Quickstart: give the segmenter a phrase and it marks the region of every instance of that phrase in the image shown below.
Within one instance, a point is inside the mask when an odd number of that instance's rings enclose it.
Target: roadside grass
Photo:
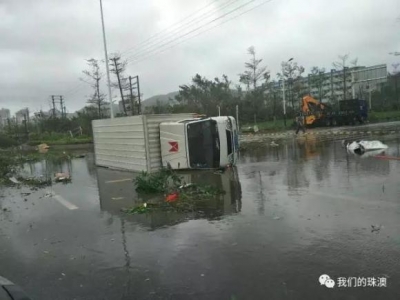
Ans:
[[[385,111],[379,112],[373,111],[369,113],[369,118],[368,118],[371,123],[386,122],[391,121],[395,121],[400,120],[400,111]]]
[[[64,137],[60,139],[47,139],[29,140],[28,145],[32,146],[36,146],[44,143],[51,146],[52,145],[66,145],[79,144],[83,144],[92,143],[93,141],[94,140],[90,137],[86,136],[82,136],[78,137],[73,137],[75,138],[68,137]]]
[[[283,119],[278,119],[274,121],[270,121],[260,122],[256,124],[252,123],[244,123],[241,127],[241,132],[246,133],[251,133],[255,131],[253,131],[254,125],[258,126],[259,131],[264,132],[275,132],[293,129],[294,122],[293,118],[287,118],[287,125],[285,128]],[[400,121],[400,111],[384,111],[380,112],[376,111],[370,111],[368,119],[370,123],[376,123],[394,121]]]
[[[4,134],[0,134],[0,148],[7,148],[15,146],[19,145],[18,144],[18,142],[12,138]]]
[[[288,118],[286,123],[287,123],[285,128],[284,124],[284,120],[282,119],[278,119],[274,121],[269,121],[259,122],[255,124],[253,123],[246,123],[242,125],[241,126],[241,131],[244,133],[249,132],[253,132],[254,125],[257,125],[259,131],[268,132],[273,132],[286,130],[291,129],[293,122],[292,118]]]

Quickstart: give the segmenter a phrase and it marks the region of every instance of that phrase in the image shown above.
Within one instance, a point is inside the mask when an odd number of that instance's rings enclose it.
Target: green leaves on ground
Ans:
[[[144,171],[137,176],[135,180],[136,191],[146,193],[165,193],[172,188],[176,188],[181,185],[182,179],[181,177],[171,170],[166,168],[162,168],[159,172],[153,173],[149,173]]]
[[[147,203],[125,210],[126,213],[133,214],[141,214],[156,211],[166,211],[191,212],[200,210],[212,205],[213,200],[218,200],[218,196],[224,193],[224,192],[217,188],[212,186],[202,186],[195,184],[184,184],[182,177],[172,170],[164,168],[155,173],[151,173],[143,172],[135,178],[136,189],[139,193],[158,194],[163,198],[166,194],[173,193],[177,193],[177,200],[173,202],[167,202],[162,199],[160,201],[153,203]]]

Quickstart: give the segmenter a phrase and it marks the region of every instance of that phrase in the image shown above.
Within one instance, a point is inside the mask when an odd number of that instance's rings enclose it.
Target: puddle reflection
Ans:
[[[201,209],[190,212],[179,212],[158,210],[143,214],[124,215],[124,218],[148,228],[154,229],[175,224],[189,220],[202,218],[211,219],[219,218],[222,216],[237,213],[241,211],[241,187],[238,174],[236,168],[232,168],[221,174],[207,171],[187,172],[178,172],[185,182],[216,187],[224,191],[224,194],[207,201],[206,205],[201,207]],[[97,178],[99,193],[101,210],[116,215],[122,215],[121,209],[130,208],[140,205],[144,202],[153,201],[163,201],[162,197],[158,196],[141,195],[136,192],[133,180],[134,173],[117,171],[103,168],[97,168]]]

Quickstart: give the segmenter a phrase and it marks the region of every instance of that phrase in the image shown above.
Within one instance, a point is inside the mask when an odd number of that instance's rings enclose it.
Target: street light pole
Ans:
[[[102,24],[103,40],[104,44],[105,60],[107,77],[108,89],[108,96],[110,104],[110,112],[111,118],[114,118],[113,108],[113,104],[111,90],[110,76],[108,60],[107,46],[105,30],[104,21],[103,11],[102,4],[102,0],[100,0],[100,4],[101,18]]]
[[[286,106],[285,91],[285,81],[284,77],[282,77],[283,83],[283,107],[284,121],[284,125],[286,128]],[[282,67],[282,76],[283,74],[283,65]]]
[[[286,105],[285,90],[285,86],[284,69],[284,65],[282,62],[282,79],[283,83],[282,87],[283,93],[283,107],[284,121],[284,125],[286,128]],[[291,58],[286,62],[289,62],[293,60],[293,58]]]

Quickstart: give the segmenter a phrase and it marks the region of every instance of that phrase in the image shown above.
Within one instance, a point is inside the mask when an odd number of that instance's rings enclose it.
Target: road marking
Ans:
[[[113,197],[110,199],[115,200],[122,200],[125,198],[123,197]]]
[[[55,194],[53,196],[54,199],[67,208],[71,210],[75,210],[79,208],[78,207],[62,197],[62,196]]]
[[[104,182],[106,183],[117,183],[122,182],[131,181],[134,179],[132,178],[127,178],[125,179],[115,180],[109,181]]]
[[[46,195],[45,197],[53,198],[54,199],[68,209],[73,210],[79,209],[78,208],[78,207],[67,200],[65,199],[61,196],[49,190],[46,190]]]

